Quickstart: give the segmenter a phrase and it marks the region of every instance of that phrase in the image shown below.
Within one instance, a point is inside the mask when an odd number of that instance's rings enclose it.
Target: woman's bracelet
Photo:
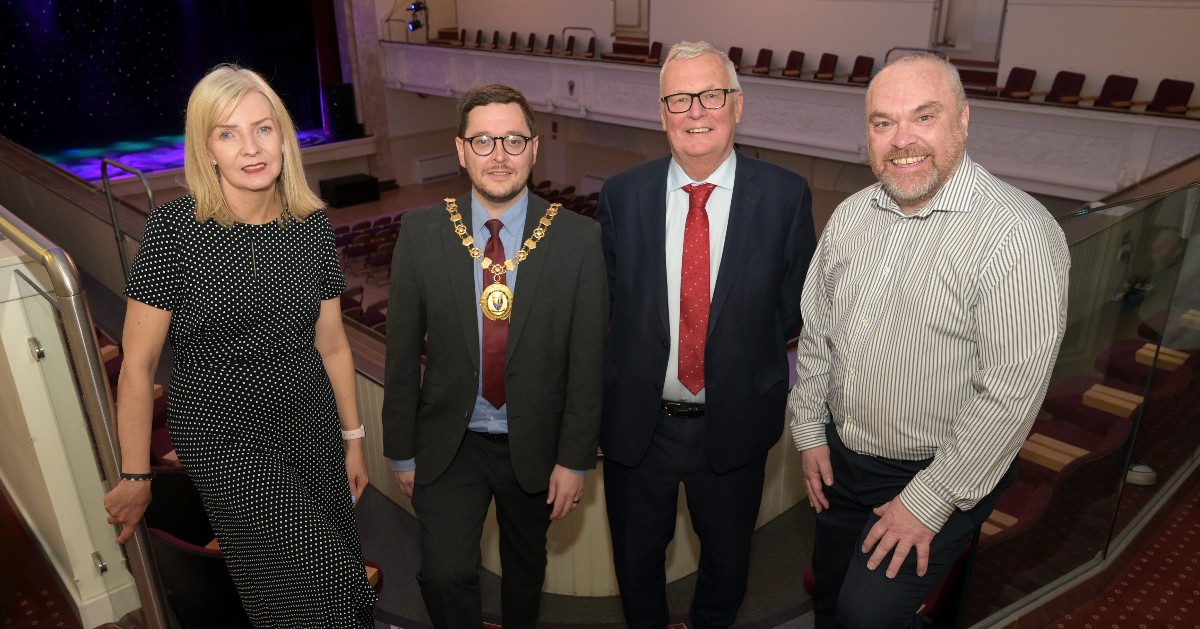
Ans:
[[[120,472],[120,477],[122,480],[137,481],[151,481],[154,477],[154,473],[130,473]]]
[[[361,425],[356,429],[347,431],[342,429],[341,433],[344,440],[351,440],[365,437],[365,426]]]

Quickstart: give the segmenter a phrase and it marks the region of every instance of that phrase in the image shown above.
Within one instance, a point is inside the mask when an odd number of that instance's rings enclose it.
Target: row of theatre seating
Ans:
[[[572,185],[557,187],[549,180],[543,180],[530,186],[533,193],[544,198],[551,203],[560,203],[566,209],[591,218],[595,218],[597,204],[600,192],[594,192],[584,195],[576,195],[576,186]]]
[[[854,62],[848,72],[839,72],[839,55],[832,53],[823,53],[815,68],[804,69],[805,57],[804,51],[790,50],[783,66],[774,66],[774,50],[761,48],[753,64],[742,64],[743,51],[741,47],[731,47],[727,55],[740,72],[747,71],[751,74],[791,79],[802,79],[808,77],[821,81],[836,81],[843,78],[847,84],[865,86],[871,79],[875,64],[874,57],[860,55],[856,57]],[[774,76],[772,72],[780,72]]]
[[[729,49],[728,56],[739,72],[793,79],[812,78],[816,80],[831,81],[843,79],[850,84],[865,85],[871,77],[875,62],[873,57],[858,55],[848,72],[839,71],[839,55],[823,52],[816,67],[805,69],[805,52],[796,50],[789,51],[784,65],[773,66],[773,49],[760,48],[754,63],[743,63],[743,48],[734,46]],[[430,39],[429,44],[489,50],[593,59],[597,57],[595,37],[590,37],[585,48],[580,51],[576,50],[576,37],[568,34],[562,47],[556,47],[556,35],[548,34],[539,46],[537,33],[532,33],[522,42],[514,30],[505,39],[497,29],[488,40],[482,30],[476,30],[473,40],[469,38],[467,28],[456,32],[452,29],[444,29],[436,39]],[[613,51],[600,53],[598,58],[608,61],[625,62],[659,65],[662,61],[663,45],[661,41],[645,42],[617,40]]]
[[[1094,359],[1093,370],[1066,375],[1053,382],[1029,437],[1021,451],[1018,481],[1002,496],[991,519],[983,528],[977,560],[984,563],[974,573],[970,604],[990,609],[987,595],[1014,585],[996,581],[999,575],[1019,575],[1028,588],[1051,581],[1066,566],[1082,566],[1101,549],[1110,526],[1117,531],[1148,501],[1154,491],[1136,485],[1154,484],[1155,474],[1168,476],[1180,469],[1200,438],[1200,427],[1188,420],[1200,399],[1200,382],[1193,377],[1200,343],[1200,311],[1175,309],[1170,324],[1165,310],[1144,319],[1137,328],[1138,338],[1117,339]],[[1144,460],[1150,472],[1130,470],[1128,445],[1136,433],[1132,461]],[[1166,328],[1176,331],[1169,346],[1162,344]],[[1200,292],[1193,291],[1190,302],[1200,305]]]
[[[490,50],[531,54],[554,55],[582,58],[595,58],[595,38],[590,36],[587,46],[581,50],[576,50],[576,35],[568,35],[560,48],[557,45],[555,33],[547,35],[539,47],[537,34],[532,31],[524,42],[520,42],[516,31],[511,32],[508,38],[503,38],[498,30],[494,31],[490,39],[486,41],[482,30],[476,30],[473,40],[469,40],[466,28],[455,34],[453,28],[440,32],[437,38],[429,40],[429,44],[462,47],[469,49]]]
[[[1200,110],[1200,105],[1191,105],[1190,100],[1195,87],[1194,82],[1165,78],[1160,81],[1152,99],[1147,101],[1134,101],[1133,97],[1139,82],[1138,78],[1120,75],[1107,75],[1098,95],[1083,95],[1082,91],[1086,78],[1085,74],[1065,70],[1057,72],[1048,90],[1038,91],[1032,90],[1038,73],[1035,69],[1013,66],[1003,86],[996,85],[980,88],[968,89],[969,93],[1022,101],[1030,101],[1036,97],[1042,97],[1041,103],[1068,106],[1081,106],[1085,103],[1091,103],[1091,107],[1122,111],[1133,111],[1184,116],[1189,112]]]
[[[372,221],[364,221],[351,226],[342,226],[335,229],[335,241],[344,270],[349,270],[356,265],[361,265],[361,270],[366,272],[367,279],[389,278],[392,252],[400,230],[399,221],[392,221],[391,217],[386,216]]]
[[[1152,100],[1136,102],[1133,98],[1139,81],[1136,77],[1108,75],[1098,95],[1082,95],[1085,74],[1065,70],[1057,73],[1049,90],[1034,91],[1033,87],[1037,74],[1036,70],[1013,66],[1004,85],[967,86],[968,94],[1059,105],[1080,106],[1088,102],[1095,108],[1186,116],[1188,112],[1200,110],[1200,105],[1190,105],[1194,82],[1162,78]],[[822,81],[839,81],[854,85],[866,85],[871,79],[875,65],[874,57],[858,55],[848,71],[839,67],[839,55],[832,53],[823,53],[815,67],[805,68],[805,52],[790,50],[783,65],[774,65],[774,51],[761,47],[753,63],[743,63],[743,48],[734,46],[729,49],[728,55],[739,72],[790,79],[810,78]],[[469,39],[467,29],[444,29],[430,44],[455,46],[477,49],[583,58],[597,58],[595,37],[590,37],[584,50],[576,50],[576,36],[568,35],[562,48],[556,46],[556,35],[548,34],[539,46],[536,32],[521,43],[515,30],[505,39],[497,29],[487,40],[482,30],[476,30],[473,40]],[[599,53],[598,58],[609,61],[640,63],[658,65],[662,60],[662,42],[623,42],[617,41],[612,52]]]

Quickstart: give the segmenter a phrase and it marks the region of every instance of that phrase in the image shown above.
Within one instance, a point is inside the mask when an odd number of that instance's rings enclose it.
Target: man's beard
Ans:
[[[878,162],[872,161],[872,167],[884,190],[897,204],[908,205],[915,205],[927,203],[945,184],[955,172],[965,151],[965,138],[958,137],[940,154],[929,154],[923,149],[909,149],[890,151]],[[922,155],[928,154],[927,159],[933,160],[932,167],[925,179],[913,187],[913,180],[887,170],[886,164],[892,160]]]
[[[510,189],[495,193],[491,192],[481,185],[473,183],[473,187],[480,197],[494,204],[502,205],[512,201],[518,197],[524,190],[527,184],[523,181],[516,184]]]

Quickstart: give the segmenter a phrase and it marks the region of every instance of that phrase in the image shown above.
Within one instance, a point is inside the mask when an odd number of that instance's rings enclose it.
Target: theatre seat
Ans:
[[[990,86],[986,89],[989,94],[1003,98],[1023,100],[1028,100],[1032,93],[1032,88],[1037,72],[1032,69],[1014,66],[1010,71],[1004,86]]]
[[[643,58],[643,62],[654,65],[660,65],[663,45],[661,41],[655,41],[651,44],[648,55]]]
[[[1116,341],[1095,360],[1095,368],[1109,379],[1115,379],[1128,384],[1136,390],[1145,390],[1149,383],[1148,397],[1153,400],[1168,398],[1176,395],[1191,383],[1195,361],[1192,354],[1165,347],[1161,348],[1142,339],[1127,339]]]
[[[793,50],[789,52],[785,65],[781,67],[775,68],[781,71],[781,76],[785,78],[800,78],[803,69],[804,53],[800,51]]]
[[[1184,114],[1188,111],[1200,109],[1200,106],[1189,106],[1189,102],[1195,86],[1193,82],[1166,78],[1161,81],[1151,101],[1146,107],[1145,111],[1159,113]]]
[[[741,62],[743,51],[741,47],[734,46],[730,48],[727,55],[736,70],[741,68]]]
[[[235,587],[227,569],[221,552],[190,543],[158,528],[152,527],[148,529],[151,547],[168,602],[184,629],[209,629],[217,627],[235,629],[252,627],[243,609]]]
[[[871,79],[875,61],[874,57],[860,55],[856,57],[855,61],[850,72],[838,75],[846,78],[848,83],[860,85],[867,85]]]
[[[1083,101],[1091,101],[1093,107],[1129,110],[1133,103],[1132,98],[1136,90],[1138,82],[1137,78],[1118,75],[1110,75],[1104,80],[1099,96],[1084,96],[1079,99]]]
[[[766,75],[769,71],[773,53],[772,49],[762,48],[759,52],[755,63],[752,65],[741,66],[742,69],[750,69],[752,74]]]
[[[1044,102],[1054,104],[1077,104],[1080,100],[1081,91],[1086,78],[1084,74],[1070,71],[1060,71],[1055,77],[1050,90],[1043,92],[1037,92],[1033,94],[1044,96]]]
[[[818,66],[813,75],[813,79],[828,81],[834,80],[836,73],[836,68],[838,60],[838,55],[830,53],[823,53],[819,62]]]

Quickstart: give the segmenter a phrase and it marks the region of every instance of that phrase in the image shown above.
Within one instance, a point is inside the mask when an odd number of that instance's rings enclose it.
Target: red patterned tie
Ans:
[[[483,397],[496,408],[503,406],[506,400],[504,373],[506,347],[509,328],[508,319],[496,321],[484,316],[482,332],[483,339],[482,360],[482,389]],[[484,255],[495,264],[504,264],[505,258],[504,247],[499,235],[504,223],[497,219],[492,219],[484,223],[491,233],[484,250]],[[483,269],[483,287],[493,284],[494,274],[488,269]],[[505,273],[498,276],[501,283],[505,283]]]
[[[686,220],[683,247],[680,296],[679,347],[678,379],[693,395],[705,387],[704,356],[710,305],[710,275],[709,224],[705,206],[716,184],[687,185],[682,188],[689,194],[689,208]]]

